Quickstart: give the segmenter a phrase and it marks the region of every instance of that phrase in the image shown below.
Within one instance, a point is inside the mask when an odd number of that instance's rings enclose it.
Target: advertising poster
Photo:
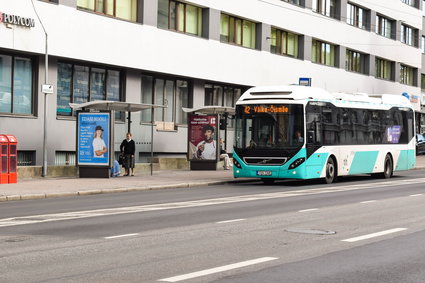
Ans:
[[[90,165],[109,166],[110,127],[110,113],[91,113],[79,112],[78,116],[77,139],[77,154],[78,156],[77,165]]]
[[[189,115],[189,122],[188,137],[189,147],[188,152],[189,156],[189,160],[217,160],[217,122],[218,118],[217,115]]]

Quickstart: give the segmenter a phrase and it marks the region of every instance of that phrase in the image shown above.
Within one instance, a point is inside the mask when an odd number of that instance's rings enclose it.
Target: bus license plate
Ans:
[[[257,171],[257,176],[270,176],[272,175],[272,171]]]

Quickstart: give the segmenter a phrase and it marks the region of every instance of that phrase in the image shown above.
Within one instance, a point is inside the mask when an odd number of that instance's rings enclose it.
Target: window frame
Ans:
[[[396,39],[395,32],[395,20],[387,17],[380,14],[377,14],[375,24],[376,24],[375,31],[378,35],[391,39]],[[389,24],[389,29],[390,33],[387,37],[387,34],[388,28],[387,27]]]
[[[251,49],[257,49],[257,30],[256,32],[257,22],[250,20],[238,17],[222,12],[220,16],[220,42],[226,43],[243,47]],[[249,24],[254,26],[254,46],[244,46],[244,34],[243,30],[244,22],[250,23]],[[228,17],[228,23],[227,21],[228,31],[227,40],[224,40],[224,36],[221,29],[223,21],[223,17]],[[233,26],[233,34],[231,37],[231,30],[232,32],[231,26]],[[238,35],[240,35],[240,39],[237,39]],[[241,26],[238,28],[238,24]],[[233,24],[231,23],[233,19]],[[240,41],[240,43],[237,42]],[[232,41],[231,39],[232,36]]]
[[[316,39],[312,39],[312,53],[311,62],[331,67],[337,67],[337,52],[338,46],[334,44]],[[326,57],[327,52],[323,52],[323,49],[327,50],[328,45],[330,49],[334,48],[333,49],[333,58],[330,58],[330,61],[334,63],[332,64],[327,64],[327,55]],[[315,43],[320,45],[320,48],[314,48]],[[313,56],[313,52],[315,52],[316,50],[316,56]],[[324,54],[324,58],[322,58],[323,56],[322,55]],[[332,53],[332,50],[329,52]],[[316,58],[315,60],[313,59]]]
[[[364,53],[351,49],[346,48],[346,53],[345,70],[351,72],[362,74],[367,74],[366,65],[366,61],[367,55]],[[356,58],[353,57],[358,57],[358,62],[355,62]],[[358,68],[356,68],[355,64],[358,64]],[[350,56],[351,58],[351,63],[350,60]]]
[[[131,14],[130,19],[128,19],[121,17],[117,16],[117,1],[119,0],[109,0],[109,1],[113,1],[112,14],[108,13],[108,4],[108,0],[103,0],[103,4],[101,9],[98,9],[99,5],[97,0],[90,0],[93,4],[93,9],[81,6],[78,5],[78,0],[77,0],[76,7],[77,5],[77,9],[79,9],[93,12],[97,14],[102,15],[108,16],[119,19],[132,22],[137,22],[139,12],[138,9],[139,1],[137,0],[131,0],[131,6],[135,5],[134,20],[133,17],[133,9],[129,9]]]
[[[395,62],[383,58],[377,57],[375,59],[375,78],[381,79],[389,81],[395,81],[394,76],[394,66]],[[390,64],[389,67],[390,72],[389,74],[389,78],[387,78],[385,71],[386,69],[387,71],[387,66],[382,66],[382,63],[389,64]],[[379,70],[383,70],[385,74],[381,75],[381,74],[382,73],[377,71]]]
[[[347,5],[347,16],[346,23],[350,25],[364,30],[368,30],[369,28],[369,23],[368,25],[369,19],[369,13],[371,11],[367,9],[352,3],[348,2]],[[360,20],[360,10],[362,13],[362,25],[359,25]],[[352,13],[354,18],[352,18]]]
[[[331,18],[338,19],[340,18],[338,14],[338,8],[339,2],[336,0],[312,0],[312,11]],[[332,3],[333,5],[333,10],[332,7]],[[329,11],[326,10],[329,8]]]
[[[177,82],[182,81],[187,83],[187,89],[188,93],[187,102],[188,105],[183,107],[191,108],[193,103],[193,84],[192,80],[183,77],[171,76],[165,76],[157,75],[150,73],[142,73],[140,77],[141,79],[141,101],[143,101],[144,90],[143,83],[143,76],[152,78],[151,93],[150,92],[151,101],[146,103],[152,104],[156,104],[155,102],[157,98],[157,81],[160,80],[164,81],[162,97],[163,102],[166,98],[166,85],[168,81],[173,82],[173,100],[172,115],[171,122],[179,126],[187,125],[187,119],[185,123],[177,120],[177,112],[182,110],[177,108],[180,103],[178,103],[178,92],[177,90],[178,86]],[[165,121],[166,109],[160,109],[163,110],[161,120],[156,120],[155,116],[152,118],[154,119],[153,123],[158,122],[169,122],[171,121]],[[147,122],[141,114],[140,121],[141,124],[151,124],[151,118]],[[151,111],[150,109],[145,111]],[[148,116],[151,117],[151,114]]]
[[[203,27],[204,21],[203,12],[203,8],[199,6],[175,0],[167,0],[168,3],[167,8],[168,15],[167,16],[167,30],[171,30],[177,32],[191,35],[201,37],[203,36]],[[187,6],[195,7],[197,10],[197,17],[198,32],[194,33],[187,31]],[[179,30],[179,26],[180,15],[179,11],[181,5],[183,8],[183,30]],[[175,10],[175,14],[173,19],[171,6],[174,4]],[[158,21],[158,27],[162,28],[161,27]],[[158,11],[159,14],[159,8]],[[199,25],[200,22],[200,27]]]
[[[22,54],[5,52],[1,52],[0,55],[7,56],[11,57],[11,66],[10,81],[11,87],[10,92],[11,90],[10,97],[11,101],[10,102],[10,112],[0,112],[0,116],[23,116],[28,117],[37,116],[37,90],[36,92],[37,86],[37,75],[38,77],[37,68],[38,63],[35,57]],[[13,113],[14,107],[14,99],[15,97],[14,92],[15,86],[14,88],[15,74],[15,62],[16,58],[21,58],[30,60],[31,64],[31,113]]]
[[[111,68],[107,66],[98,65],[92,64],[86,64],[79,62],[75,62],[64,60],[58,60],[57,65],[57,72],[59,72],[59,64],[71,65],[72,67],[70,82],[70,103],[74,103],[75,99],[74,87],[75,71],[75,66],[78,66],[88,68],[88,94],[87,98],[88,102],[93,101],[91,100],[92,92],[92,69],[105,70],[104,91],[104,101],[108,100],[108,93],[107,89],[108,85],[108,72],[111,71],[119,72],[119,100],[116,101],[125,101],[124,92],[124,70],[116,68]],[[58,105],[58,100],[57,98],[56,107],[56,118],[68,118],[75,117],[76,111],[71,108],[70,115],[58,115],[57,109]],[[59,75],[57,75],[57,85],[59,82]],[[117,120],[122,120],[122,116],[121,118]],[[58,85],[56,89],[59,89]],[[59,94],[56,95],[59,97]]]
[[[275,30],[276,38],[271,38],[270,41],[270,50],[272,54],[282,55],[298,59],[300,58],[300,35],[296,33],[289,31],[285,30],[272,26],[271,29],[271,34],[273,34],[273,30]],[[291,35],[295,36],[296,48],[294,48],[295,52],[295,55],[289,54],[288,51],[289,43],[288,36]],[[282,45],[278,44],[278,39],[283,42],[283,38],[286,38],[286,44],[285,48]],[[276,51],[273,51],[273,47],[275,47]],[[275,41],[275,45],[273,45],[273,41]],[[286,52],[283,50],[286,49]]]
[[[410,86],[416,86],[415,78],[416,68],[404,64],[400,64],[400,81],[398,81],[402,84]]]

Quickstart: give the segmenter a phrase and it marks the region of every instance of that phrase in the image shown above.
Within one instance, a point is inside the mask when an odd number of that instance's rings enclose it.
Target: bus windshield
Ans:
[[[251,104],[247,105],[236,105],[236,114],[235,133],[236,131],[235,145],[236,149],[277,149],[300,148],[304,143],[304,124],[303,105],[299,104]]]

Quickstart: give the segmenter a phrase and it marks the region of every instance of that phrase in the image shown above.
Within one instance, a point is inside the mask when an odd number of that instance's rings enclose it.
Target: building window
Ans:
[[[58,69],[57,94],[57,116],[72,116],[72,110],[69,105],[69,103],[84,103],[89,101],[102,100],[121,101],[121,88],[120,71],[97,67],[93,67],[68,63],[58,62]]]
[[[181,32],[195,35],[200,36],[202,35],[202,8],[191,5],[184,3],[172,0],[158,0],[158,27]]]
[[[297,5],[301,5],[301,1],[299,0],[280,0],[282,1]]]
[[[312,9],[313,11],[329,17],[336,18],[337,18],[336,12],[337,10],[337,1],[335,0],[313,0],[312,3]]]
[[[416,0],[401,0],[402,2],[413,7],[416,7]]]
[[[256,46],[256,24],[253,22],[224,14],[221,14],[221,19],[220,36],[221,42],[231,43],[254,49]]]
[[[376,18],[376,33],[385,37],[395,39],[395,32],[393,32],[394,28],[394,21],[380,15],[377,15]]]
[[[56,151],[55,156],[55,165],[59,166],[68,165],[75,165],[76,154],[75,151]]]
[[[205,84],[205,105],[208,106],[212,105],[217,106],[223,106],[234,107],[236,102],[242,94],[242,88],[227,85]]]
[[[137,0],[77,0],[77,7],[80,8],[98,13],[103,14],[135,22],[137,19]]]
[[[336,54],[336,46],[332,44],[327,43],[316,40],[313,40],[312,45],[312,62],[330,66],[336,66],[336,60],[335,62]]]
[[[401,24],[401,31],[400,29],[401,37],[401,42],[411,46],[416,46],[415,42],[417,31],[411,27],[403,24]]]
[[[33,166],[37,163],[35,163],[36,159],[36,151],[24,151],[18,150],[17,152],[18,156],[17,165],[20,166]]]
[[[154,121],[169,122],[174,122],[177,124],[187,124],[187,114],[181,109],[184,108],[190,107],[191,100],[190,97],[190,91],[191,91],[189,82],[190,81],[170,78],[171,79],[149,76],[151,75],[142,75],[142,90],[141,99],[142,103],[161,105],[167,105],[167,108],[156,108],[154,111]],[[141,122],[151,122],[151,110],[144,110],[141,114]]]
[[[0,54],[0,113],[27,114],[33,114],[33,60],[25,57],[4,55]]]
[[[400,67],[400,83],[412,86],[416,85],[415,84],[414,76],[415,74],[415,69],[411,67],[401,64]]]
[[[362,53],[355,51],[346,49],[346,70],[348,71],[360,73],[366,74],[365,62],[366,60],[366,55]]]
[[[281,30],[271,27],[271,52],[275,54],[281,54],[290,56],[298,58],[298,48],[299,36],[296,34]]]
[[[367,11],[364,9],[358,6],[348,3],[347,6],[347,23],[351,25],[362,29],[366,29],[367,17]]]
[[[376,59],[375,65],[376,69],[376,77],[379,78],[388,80],[392,80],[393,78],[393,62],[383,59],[377,58]]]

